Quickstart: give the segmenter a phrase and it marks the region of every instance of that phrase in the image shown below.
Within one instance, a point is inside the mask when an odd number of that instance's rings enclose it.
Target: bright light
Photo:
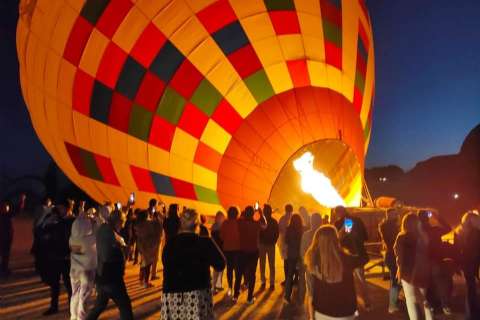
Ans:
[[[313,161],[314,157],[310,152],[306,152],[300,157],[293,161],[294,169],[301,175],[301,186],[303,191],[312,195],[317,202],[326,207],[331,208],[341,205],[345,205],[344,201],[332,184],[330,179],[321,172],[313,168]]]
[[[458,197],[460,197],[458,193],[454,193],[453,196],[453,198],[456,200],[460,198]]]
[[[387,181],[387,177],[380,177],[379,180],[381,182],[386,182]]]

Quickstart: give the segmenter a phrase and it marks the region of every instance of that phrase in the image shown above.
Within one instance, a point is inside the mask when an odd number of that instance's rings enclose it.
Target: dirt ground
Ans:
[[[31,220],[18,217],[15,221],[15,233],[11,267],[14,271],[9,278],[0,280],[0,320],[19,319],[69,319],[68,309],[66,305],[67,295],[62,291],[60,302],[60,311],[56,316],[42,317],[41,313],[49,307],[49,292],[48,287],[41,283],[39,277],[34,273],[32,258],[29,254],[32,239],[31,232]],[[259,292],[259,276],[257,272],[256,301],[253,305],[246,305],[246,293],[242,293],[237,304],[232,303],[224,291],[214,296],[214,308],[217,319],[306,319],[303,306],[295,305],[284,305],[282,299],[283,289],[279,282],[283,280],[283,267],[277,252],[276,268],[277,272],[276,286],[274,291]],[[160,319],[161,278],[153,282],[155,286],[151,288],[145,289],[139,285],[138,278],[139,267],[128,263],[125,279],[131,299],[136,319]],[[388,283],[384,281],[378,270],[374,269],[374,273],[368,275],[369,288],[372,301],[372,311],[366,313],[361,307],[359,319],[408,319],[404,307],[399,313],[392,315],[387,314],[388,296]],[[454,315],[449,317],[438,315],[436,319],[463,319],[463,285],[457,277],[453,300]],[[110,302],[108,310],[99,319],[118,319],[119,315],[114,305]],[[226,280],[224,276],[224,287],[226,287]]]

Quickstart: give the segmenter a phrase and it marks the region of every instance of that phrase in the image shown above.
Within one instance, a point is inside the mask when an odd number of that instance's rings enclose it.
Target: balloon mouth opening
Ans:
[[[272,187],[268,202],[275,208],[281,209],[285,204],[290,203],[296,208],[303,206],[310,212],[329,213],[331,208],[340,205],[353,207],[360,206],[362,190],[362,175],[361,166],[353,150],[341,140],[335,139],[327,139],[314,142],[304,146],[295,152],[284,165]]]

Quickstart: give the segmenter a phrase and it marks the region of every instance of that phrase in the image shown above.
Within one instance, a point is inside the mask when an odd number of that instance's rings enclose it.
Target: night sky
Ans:
[[[398,0],[394,1],[368,0],[368,5],[373,23],[376,58],[376,93],[372,137],[367,158],[367,167],[396,164],[406,169],[413,167],[415,163],[435,155],[457,153],[466,135],[480,120],[480,1],[422,0]],[[43,174],[50,159],[33,131],[20,91],[15,43],[15,31],[18,12],[18,2],[14,0],[1,0],[0,5],[0,86],[0,131],[3,146],[0,161],[0,175],[18,176],[26,174]]]

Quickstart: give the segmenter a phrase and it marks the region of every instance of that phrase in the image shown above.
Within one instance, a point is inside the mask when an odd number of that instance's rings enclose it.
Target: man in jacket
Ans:
[[[272,210],[271,205],[265,204],[263,209],[263,213],[267,223],[266,229],[260,231],[259,238],[259,248],[260,270],[261,280],[262,284],[260,289],[264,291],[266,284],[265,269],[266,259],[268,255],[268,257],[270,276],[270,290],[274,290],[275,274],[275,247],[277,240],[279,236],[279,230],[277,221],[272,217]]]
[[[285,238],[286,230],[291,218],[293,211],[293,207],[291,204],[287,204],[286,206],[285,204],[285,214],[280,218],[278,223],[279,231],[279,235],[278,244],[281,256],[284,261],[284,271],[285,279],[287,279],[288,269],[287,271],[288,266],[286,262],[287,256],[287,247],[285,242]],[[283,280],[282,285],[286,284]]]

